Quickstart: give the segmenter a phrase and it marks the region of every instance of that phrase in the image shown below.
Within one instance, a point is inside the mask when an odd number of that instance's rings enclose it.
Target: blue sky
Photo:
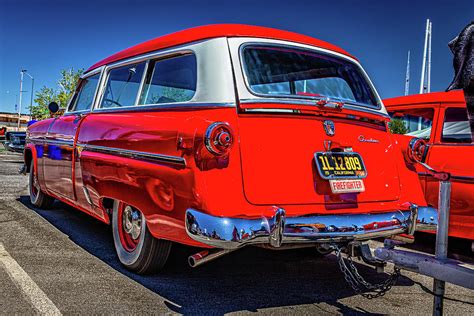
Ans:
[[[86,68],[105,57],[130,46],[168,33],[200,25],[219,23],[241,23],[278,28],[306,34],[338,45],[358,57],[374,82],[382,98],[403,95],[407,51],[411,50],[412,79],[410,93],[417,93],[419,87],[425,23],[428,17],[433,21],[432,59],[432,91],[443,91],[452,79],[452,56],[446,44],[469,22],[474,19],[474,6],[472,0],[449,1],[351,1],[342,0],[332,1],[281,1],[277,0],[269,1],[177,1],[143,0],[139,1],[63,0],[0,0],[0,111],[14,111],[19,88],[20,69],[27,69],[35,78],[35,91],[44,85],[55,86],[61,68]],[[26,77],[23,106],[29,103],[31,83]]]

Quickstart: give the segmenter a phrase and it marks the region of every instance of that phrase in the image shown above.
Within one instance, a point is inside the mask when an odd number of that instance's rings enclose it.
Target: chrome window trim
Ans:
[[[141,97],[142,91],[144,84],[144,83],[147,73],[150,62],[150,60],[147,60],[144,68],[144,72],[143,72],[142,76],[138,90],[138,92],[135,101],[135,106],[137,106]]]
[[[112,112],[131,111],[135,111],[140,112],[140,111],[163,110],[170,110],[174,109],[179,110],[186,110],[196,108],[235,108],[235,103],[219,102],[210,103],[200,102],[174,102],[172,103],[168,103],[154,104],[134,106],[123,107],[105,108],[101,108],[94,110],[94,113]]]
[[[69,111],[70,104],[74,98],[76,94],[76,90],[73,95],[68,102],[64,116],[69,115],[78,114],[82,114],[91,112],[94,109],[97,97],[98,97],[99,87],[101,86],[101,82],[103,78],[103,70],[105,69],[105,65],[100,67],[88,73],[81,75],[80,79],[83,80],[100,73],[100,74],[96,88],[94,94],[92,103],[90,109],[86,110],[74,111]],[[76,89],[77,91],[77,86]]]
[[[147,106],[143,104],[139,104],[139,100],[143,90],[144,82],[148,69],[149,64],[151,60],[158,60],[176,57],[191,54],[196,56],[196,52],[192,49],[186,48],[187,49],[180,48],[178,49],[174,49],[170,51],[159,51],[154,53],[136,57],[105,66],[105,79],[102,87],[99,101],[93,111],[95,110],[104,109],[101,105],[104,96],[105,90],[111,70],[132,64],[138,64],[142,62],[146,62],[143,75],[141,79],[138,92],[133,106],[127,106],[128,108],[132,107],[136,107]],[[115,106],[106,108],[107,109],[126,108],[124,107]],[[192,99],[185,102],[189,103],[192,102],[196,94],[195,92]],[[160,105],[158,104],[150,104],[153,105]]]
[[[247,42],[239,45],[239,61],[242,72],[244,78],[244,82],[246,87],[250,93],[258,97],[271,98],[284,98],[292,100],[295,99],[307,99],[312,100],[314,104],[316,101],[315,99],[307,96],[301,96],[282,94],[264,94],[256,92],[251,88],[248,82],[247,70],[247,66],[244,62],[243,57],[244,50],[249,46],[263,46],[274,47],[293,48],[296,46],[292,45],[271,43],[253,42]],[[379,110],[381,109],[381,101],[378,97],[373,86],[369,83],[369,79],[367,75],[363,70],[360,64],[353,59],[341,54],[340,55],[334,54],[334,52],[328,51],[324,51],[315,47],[311,49],[302,49],[301,47],[297,47],[301,50],[310,50],[318,51],[330,56],[335,56],[341,59],[341,55],[345,57],[344,59],[357,67],[360,72],[367,83],[371,92],[372,92],[374,97],[377,104],[376,105],[372,105],[344,99],[334,98],[339,101],[357,104],[359,106]]]
[[[135,159],[158,161],[158,162],[163,163],[170,164],[174,166],[184,168],[187,166],[185,158],[178,156],[167,155],[124,149],[113,147],[102,146],[86,144],[76,144],[76,147],[82,151],[86,151],[93,152],[109,154],[117,156],[125,157]]]
[[[315,106],[314,100],[296,99],[286,99],[260,98],[258,99],[241,99],[239,103],[244,104],[287,104],[290,102],[293,104]],[[377,115],[387,118],[391,118],[388,114],[374,109],[367,108],[363,108],[356,106],[349,105],[345,105],[344,108],[356,111]],[[291,112],[295,112],[292,109]],[[246,111],[249,109],[245,109]]]
[[[330,50],[310,45],[282,40],[261,38],[243,37],[237,37],[235,38],[229,38],[230,53],[233,62],[237,88],[239,94],[242,99],[251,99],[254,101],[258,100],[262,98],[251,93],[247,86],[247,79],[243,76],[245,76],[240,55],[240,46],[244,44],[255,45],[272,45],[272,44],[294,48],[302,48],[308,50],[325,53],[331,55],[344,59],[356,65],[359,69],[366,80],[370,88],[374,95],[379,106],[378,109],[374,107],[370,108],[366,106],[365,109],[371,109],[380,114],[387,114],[386,110],[380,97],[376,89],[366,71],[357,60],[347,55]],[[269,100],[278,100],[278,98],[272,98],[265,94],[266,103]],[[294,102],[297,100],[292,98],[283,103]],[[361,110],[362,106],[356,106],[351,109]],[[345,105],[345,107],[349,107],[349,105]]]
[[[226,37],[218,37],[189,43],[148,53],[112,63],[108,65],[100,66],[104,68],[98,93],[95,100],[92,113],[97,112],[131,110],[135,111],[140,110],[160,109],[183,108],[191,108],[194,106],[205,107],[210,105],[214,107],[219,104],[225,107],[236,107],[235,100],[235,90],[233,78],[231,61],[229,55],[227,41]],[[195,54],[197,61],[197,66],[198,70],[196,92],[191,100],[184,102],[138,105],[126,107],[101,108],[100,105],[102,101],[108,77],[107,73],[111,69],[143,61],[181,56],[187,54]],[[218,76],[212,75],[212,80],[208,78],[200,78],[199,69],[204,68],[207,73],[206,77],[218,71],[212,66],[204,66],[199,63],[208,60],[209,54],[213,54],[213,57],[225,62],[219,68],[219,75],[224,76],[224,80],[218,80]],[[211,82],[213,83],[219,93],[216,94],[211,92],[202,90],[201,84]],[[88,73],[94,73],[95,69]],[[229,78],[227,83],[225,78]]]

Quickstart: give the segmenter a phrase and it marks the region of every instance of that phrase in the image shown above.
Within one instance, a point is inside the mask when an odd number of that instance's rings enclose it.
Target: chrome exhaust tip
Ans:
[[[204,250],[188,257],[188,264],[193,268],[195,268],[218,258],[232,252],[236,250],[237,249],[219,249],[215,250],[212,249],[208,250]]]

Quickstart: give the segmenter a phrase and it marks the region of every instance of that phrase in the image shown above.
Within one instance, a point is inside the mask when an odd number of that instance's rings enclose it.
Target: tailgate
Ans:
[[[348,119],[334,118],[335,136],[327,136],[323,124],[325,118],[294,115],[243,114],[239,115],[239,129],[243,179],[245,196],[250,203],[266,205],[301,204],[326,204],[346,202],[377,202],[398,200],[400,191],[398,171],[392,153],[394,149],[387,131],[371,124]],[[314,159],[315,152],[325,151],[324,144],[326,140],[331,140],[333,149],[352,148],[353,152],[359,153],[363,159],[368,176],[364,180],[365,192],[357,193],[332,194],[328,180],[324,180],[319,174]]]

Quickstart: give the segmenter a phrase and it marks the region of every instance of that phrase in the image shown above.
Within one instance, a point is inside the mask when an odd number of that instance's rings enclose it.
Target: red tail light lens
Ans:
[[[209,152],[217,156],[221,156],[227,154],[232,146],[233,142],[233,137],[232,132],[228,124],[223,122],[215,122],[208,127],[205,133],[204,140],[205,145]]]

